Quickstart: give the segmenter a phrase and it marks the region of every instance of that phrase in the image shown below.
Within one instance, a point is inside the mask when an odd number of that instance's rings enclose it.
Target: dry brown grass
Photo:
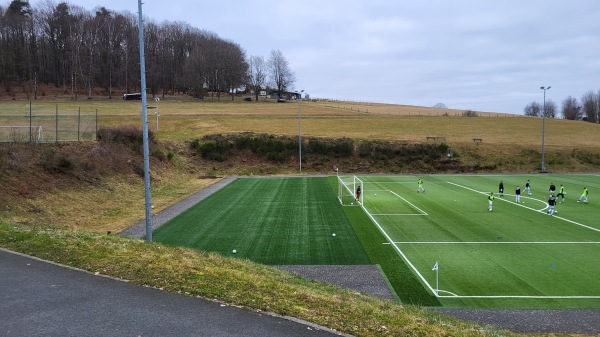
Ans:
[[[528,117],[512,118],[508,114],[480,113],[480,117],[464,117],[455,110],[405,106],[401,105],[303,101],[300,106],[302,135],[339,138],[396,140],[422,142],[429,136],[445,137],[445,142],[451,145],[473,143],[473,138],[482,138],[484,143],[541,146],[542,119]],[[209,134],[242,132],[246,131],[287,135],[298,135],[298,104],[291,102],[286,103],[230,101],[226,99],[219,101],[200,101],[189,99],[167,98],[160,101],[159,106],[160,115],[159,120],[160,132],[155,133],[158,139],[187,140]],[[126,124],[141,125],[141,109],[139,101],[108,100],[104,98],[85,101],[43,101],[34,103],[34,114],[53,113],[58,105],[60,111],[98,111],[99,127],[118,126]],[[545,144],[550,147],[565,148],[595,148],[600,142],[600,125],[576,121],[545,119]],[[29,108],[27,102],[10,102],[0,104],[0,117],[12,113],[26,114]],[[148,109],[150,130],[156,130],[155,109]],[[154,100],[149,103],[155,105]]]

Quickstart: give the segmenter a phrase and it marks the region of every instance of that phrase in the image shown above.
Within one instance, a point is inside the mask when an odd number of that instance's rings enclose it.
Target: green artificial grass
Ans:
[[[600,225],[595,219],[595,201],[590,199],[590,204],[577,203],[579,188],[600,189],[599,179],[591,175],[472,176],[435,175],[425,177],[426,193],[416,193],[417,177],[409,176],[379,177],[362,177],[364,184],[365,209],[393,242],[419,280],[432,295],[438,288],[441,303],[445,306],[506,307],[600,307],[600,285],[596,280],[600,267],[594,262],[600,245]],[[553,216],[546,215],[546,202],[549,196],[548,187],[552,181],[559,188],[563,183],[568,193],[565,202],[556,206],[558,213]],[[495,198],[492,212],[487,211],[487,195],[492,191],[497,194],[499,181],[504,180],[505,194]],[[531,180],[533,195],[522,193],[522,203],[515,203],[514,190],[518,184],[523,191],[527,179]],[[439,262],[438,281],[433,266]],[[399,205],[395,209],[390,207],[394,202]]]
[[[184,246],[252,260],[259,263],[275,265],[308,264],[378,264],[401,302],[427,306],[546,308],[565,307],[600,308],[600,284],[594,279],[600,272],[600,267],[594,260],[600,247],[600,226],[594,219],[597,202],[591,198],[589,204],[575,202],[585,184],[592,192],[600,189],[597,175],[424,175],[426,193],[417,193],[417,176],[363,176],[364,207],[357,205],[341,206],[337,198],[337,178],[240,178],[154,232],[155,240],[169,245]],[[563,183],[567,191],[566,202],[557,205],[558,212],[554,217],[545,213],[548,187],[552,181],[559,188]],[[505,194],[495,198],[493,213],[487,211],[487,195],[492,191],[497,194],[499,180],[504,180]],[[522,202],[517,204],[513,195],[516,185],[522,186]],[[533,195],[528,195],[523,188],[527,179],[531,182]],[[439,266],[437,273],[432,268],[437,262]]]
[[[177,217],[154,232],[154,240],[169,245],[190,247],[200,250],[217,252],[223,255],[250,259],[256,262],[272,265],[328,265],[369,264],[371,263],[348,221],[326,178],[268,178],[254,179],[240,178]]]

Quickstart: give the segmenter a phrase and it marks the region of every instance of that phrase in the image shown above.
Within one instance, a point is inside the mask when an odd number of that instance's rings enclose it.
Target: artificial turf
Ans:
[[[159,242],[221,253],[271,265],[314,264],[376,264],[380,266],[401,302],[430,306],[469,307],[514,307],[537,308],[560,307],[600,307],[600,285],[596,280],[600,267],[595,261],[600,252],[600,226],[594,216],[598,203],[592,198],[588,204],[575,202],[584,184],[593,192],[600,189],[598,175],[432,175],[424,177],[426,193],[417,193],[417,176],[360,176],[363,181],[364,206],[341,206],[337,197],[337,177],[240,178],[155,231],[154,239]],[[558,187],[563,183],[568,192],[565,202],[557,206],[558,214],[549,217],[544,211],[548,197],[547,187],[552,182]],[[487,195],[492,191],[496,193],[500,179],[504,181],[505,195],[495,197],[493,212],[487,211]],[[518,184],[523,192],[521,203],[515,203],[514,190]],[[533,195],[525,194],[524,185],[528,178],[531,182]],[[435,263],[439,263],[438,280],[432,268]]]
[[[202,250],[218,252],[224,255],[250,259],[257,262],[272,265],[330,265],[367,264],[371,263],[342,210],[326,178],[240,178],[180,215],[154,232],[154,241],[172,245],[184,246]]]

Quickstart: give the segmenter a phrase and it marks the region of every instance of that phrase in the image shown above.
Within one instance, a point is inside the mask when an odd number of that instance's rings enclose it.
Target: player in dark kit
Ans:
[[[530,195],[532,194],[530,190],[530,182],[528,179],[525,185],[525,191]]]
[[[361,186],[359,185],[356,190],[356,200],[359,201],[360,201],[361,191]]]
[[[556,188],[554,184],[552,183],[551,183],[549,188],[549,192],[553,195],[555,194]]]
[[[500,196],[504,196],[503,195],[504,188],[503,181],[500,181],[499,186],[499,192]]]
[[[555,209],[556,199],[552,193],[549,198],[548,203],[549,208],[548,213],[549,215],[553,215],[555,213]]]
[[[519,186],[517,186],[515,191],[516,201],[518,203],[520,203],[521,197],[521,191]]]

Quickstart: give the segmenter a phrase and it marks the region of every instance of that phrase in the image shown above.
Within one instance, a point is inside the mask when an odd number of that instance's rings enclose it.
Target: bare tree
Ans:
[[[10,81],[15,81],[22,85],[25,92],[29,93],[27,81],[32,78],[32,67],[33,57],[36,47],[36,38],[32,23],[33,23],[33,11],[28,1],[20,0],[13,0],[5,11],[0,22],[0,37],[1,41],[0,45],[2,53],[0,55],[0,62],[2,66],[6,84],[8,85],[7,89],[10,89]]]
[[[249,62],[249,72],[248,77],[250,86],[254,92],[255,100],[258,101],[259,94],[261,90],[262,90],[266,83],[267,76],[266,63],[263,56],[251,56]]]
[[[223,79],[225,87],[231,94],[231,99],[234,100],[236,91],[244,84],[247,83],[248,65],[245,54],[241,47],[237,44],[229,41],[224,41],[223,49],[224,47],[223,72]]]
[[[295,74],[289,67],[288,61],[280,50],[273,50],[270,55],[268,59],[267,63],[271,78],[276,88],[277,88],[278,96],[280,99],[282,94],[288,87],[290,87],[295,83]]]
[[[546,100],[545,102],[545,106],[542,107],[544,115],[547,118],[556,118],[558,109],[556,103],[555,103],[551,100]]]
[[[530,102],[524,109],[524,115],[529,116],[537,117],[542,115],[542,107],[539,103],[535,102]]]
[[[436,104],[432,107],[434,108],[447,109],[447,107],[443,102],[442,104],[441,102]]]
[[[598,122],[599,99],[600,92],[598,95],[592,91],[588,91],[583,95],[581,99],[582,111],[584,117],[590,122],[594,123]]]
[[[136,16],[128,12],[117,13],[101,6],[91,11],[62,0],[40,0],[39,10],[31,7],[28,0],[11,0],[8,6],[0,5],[0,83],[8,93],[15,84],[22,85],[25,92],[30,95],[32,87],[35,94],[38,81],[64,88],[64,94],[70,91],[72,99],[77,99],[80,89],[85,88],[88,97],[92,96],[94,87],[102,86],[112,98],[114,87],[124,87],[127,93],[139,91],[139,46]],[[238,44],[219,38],[216,34],[202,31],[180,22],[156,23],[147,19],[145,25],[147,76],[148,88],[153,94],[179,91],[183,92],[194,91],[196,96],[203,96],[206,89],[219,95],[225,92],[235,92],[248,83],[248,64],[245,53]],[[189,74],[191,68],[198,73]]]
[[[564,119],[572,120],[576,120],[581,118],[581,107],[577,101],[577,99],[571,96],[568,96],[562,103],[562,114]]]

